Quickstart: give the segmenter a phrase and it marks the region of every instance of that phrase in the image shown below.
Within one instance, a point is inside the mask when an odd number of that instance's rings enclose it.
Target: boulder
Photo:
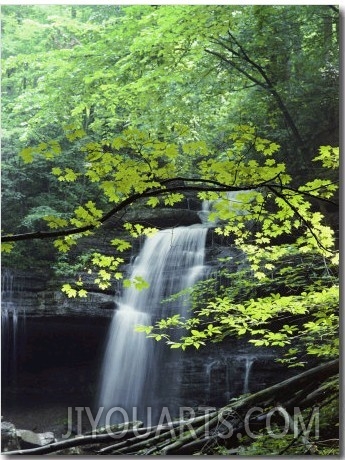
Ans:
[[[21,448],[30,448],[44,446],[51,443],[55,442],[55,438],[54,433],[50,432],[39,433],[35,433],[29,430],[17,430],[16,432],[20,443]]]
[[[18,450],[20,447],[19,441],[17,435],[15,426],[11,423],[10,422],[2,421],[1,424],[1,450],[2,452],[6,452],[14,450]]]

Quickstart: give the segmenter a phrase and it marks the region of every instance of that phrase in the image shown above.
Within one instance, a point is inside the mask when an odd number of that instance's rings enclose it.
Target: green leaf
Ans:
[[[73,288],[72,287],[71,285],[67,283],[68,284],[64,284],[61,290],[66,293],[69,298],[75,298],[77,295],[77,290]]]
[[[157,206],[160,202],[159,198],[157,197],[151,197],[147,200],[147,204],[153,208]]]
[[[31,163],[33,160],[34,149],[30,147],[26,147],[28,148],[24,148],[20,153],[20,157],[21,156],[25,163]]]
[[[88,294],[86,290],[84,289],[80,289],[78,292],[78,296],[81,297],[87,297],[87,293]]]
[[[14,242],[2,242],[1,245],[1,252],[8,253],[9,253],[13,250],[14,246]]]
[[[164,204],[171,206],[175,205],[174,204],[179,202],[183,200],[184,199],[184,195],[180,193],[175,193],[168,196],[164,199]]]

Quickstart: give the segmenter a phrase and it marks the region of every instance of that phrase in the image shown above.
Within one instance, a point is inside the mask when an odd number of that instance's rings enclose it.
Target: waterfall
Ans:
[[[15,299],[14,293],[20,290],[13,273],[9,270],[5,269],[1,275],[1,345],[3,352],[2,367],[3,377],[3,381],[15,386],[17,379],[17,369],[19,348],[23,340],[25,324],[25,309],[20,308],[20,315],[18,309],[22,306],[18,304],[18,299]]]
[[[146,421],[150,406],[155,413],[159,410],[155,389],[162,363],[173,362],[178,352],[161,345],[143,334],[134,331],[135,324],[152,324],[160,317],[178,313],[185,317],[188,309],[188,296],[184,295],[162,305],[162,300],[191,286],[204,275],[204,257],[207,225],[197,224],[191,226],[165,229],[146,239],[142,248],[131,267],[130,274],[132,280],[139,276],[149,283],[149,288],[139,291],[134,286],[124,290],[123,295],[117,301],[119,308],[115,313],[111,323],[103,365],[101,382],[98,400],[98,407],[104,407],[109,420],[100,419],[103,422],[116,423],[135,419]],[[167,400],[176,394],[177,388],[168,388],[163,389]]]
[[[212,405],[214,400],[220,399],[224,398],[224,402],[228,401],[233,397],[251,392],[249,384],[251,376],[252,367],[257,358],[257,355],[240,355],[224,354],[220,353],[215,359],[209,358],[207,362],[203,365],[205,376],[205,394],[207,398],[207,403]]]
[[[2,303],[11,303],[13,298],[13,290],[14,276],[10,270],[6,269],[5,269],[1,275],[1,293]]]
[[[222,366],[222,362],[219,360],[213,360],[205,365],[206,376],[207,382],[207,386],[206,393],[209,399],[211,398],[213,389],[212,387],[213,383],[213,379],[212,372],[215,369],[220,370],[218,369]]]
[[[245,372],[244,379],[243,392],[241,393],[245,394],[249,393],[249,381],[251,368],[255,360],[255,358],[250,356],[247,356],[245,359]]]
[[[212,208],[212,204],[213,202],[209,200],[204,200],[202,203],[202,207],[200,211],[198,211],[198,216],[199,218],[202,223],[203,224],[207,226],[212,226],[213,224],[208,221],[208,218]]]

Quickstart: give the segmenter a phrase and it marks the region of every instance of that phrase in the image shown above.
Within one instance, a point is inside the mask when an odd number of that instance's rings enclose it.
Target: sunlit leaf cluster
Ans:
[[[190,346],[197,348],[210,342],[219,342],[229,336],[243,336],[256,347],[279,347],[283,349],[283,356],[278,360],[291,366],[303,366],[310,356],[333,358],[337,356],[339,349],[339,288],[337,281],[336,268],[315,253],[307,256],[291,246],[278,246],[266,254],[266,264],[259,255],[263,266],[254,268],[247,257],[250,251],[236,255],[238,270],[226,268],[230,260],[226,258],[221,261],[225,268],[214,274],[213,278],[202,281],[189,291],[194,314],[189,318],[184,318],[178,315],[162,319],[153,326],[144,326],[136,329],[157,340],[165,340],[170,347],[185,349]],[[173,339],[175,329],[180,329],[188,335],[180,334],[179,339]],[[275,266],[267,261],[275,259]],[[177,295],[185,296],[187,292],[183,292]],[[244,254],[247,260],[243,260]]]

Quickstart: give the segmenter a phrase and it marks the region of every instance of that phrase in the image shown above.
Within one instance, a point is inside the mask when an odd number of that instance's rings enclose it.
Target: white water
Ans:
[[[15,386],[17,378],[17,365],[19,346],[25,332],[25,309],[21,308],[20,316],[19,317],[18,306],[14,300],[15,277],[10,271],[5,269],[1,275],[1,332],[2,362],[3,380]],[[19,290],[18,284],[16,287]]]
[[[224,391],[223,395],[228,400],[232,397],[241,394],[246,394],[250,392],[250,382],[253,363],[256,361],[257,357],[253,355],[241,355],[240,356],[232,355],[225,356],[221,354],[219,357],[204,364],[206,385],[206,393],[209,399],[207,402],[210,402],[214,396],[215,390],[221,386]]]
[[[249,356],[245,358],[245,369],[244,382],[243,389],[242,393],[245,394],[249,393],[249,381],[251,368],[256,358]]]
[[[179,313],[183,316],[187,315],[187,296],[183,296],[168,305],[160,304],[162,300],[191,286],[204,275],[204,257],[207,226],[197,224],[189,227],[181,227],[163,230],[146,240],[131,269],[130,279],[140,276],[150,284],[149,288],[140,291],[132,287],[125,290],[123,296],[118,301],[119,309],[115,314],[111,323],[107,346],[103,364],[102,379],[98,402],[98,407],[105,407],[104,414],[109,413],[109,409],[119,407],[125,411],[130,420],[137,417],[141,420],[146,421],[147,407],[154,407],[157,403],[153,389],[159,377],[160,360],[175,360],[174,350],[165,349],[163,357],[159,346],[154,340],[146,338],[145,334],[133,331],[136,324],[152,324],[162,316]],[[113,411],[113,416],[108,421],[112,423],[124,421],[122,410]],[[168,397],[170,392],[167,387],[166,392]]]
[[[205,369],[207,382],[207,394],[209,399],[211,398],[212,394],[213,377],[212,372],[213,370],[217,370],[224,366],[221,360],[213,360],[205,365]],[[225,389],[228,390],[228,388]],[[226,368],[227,370],[227,365]]]

